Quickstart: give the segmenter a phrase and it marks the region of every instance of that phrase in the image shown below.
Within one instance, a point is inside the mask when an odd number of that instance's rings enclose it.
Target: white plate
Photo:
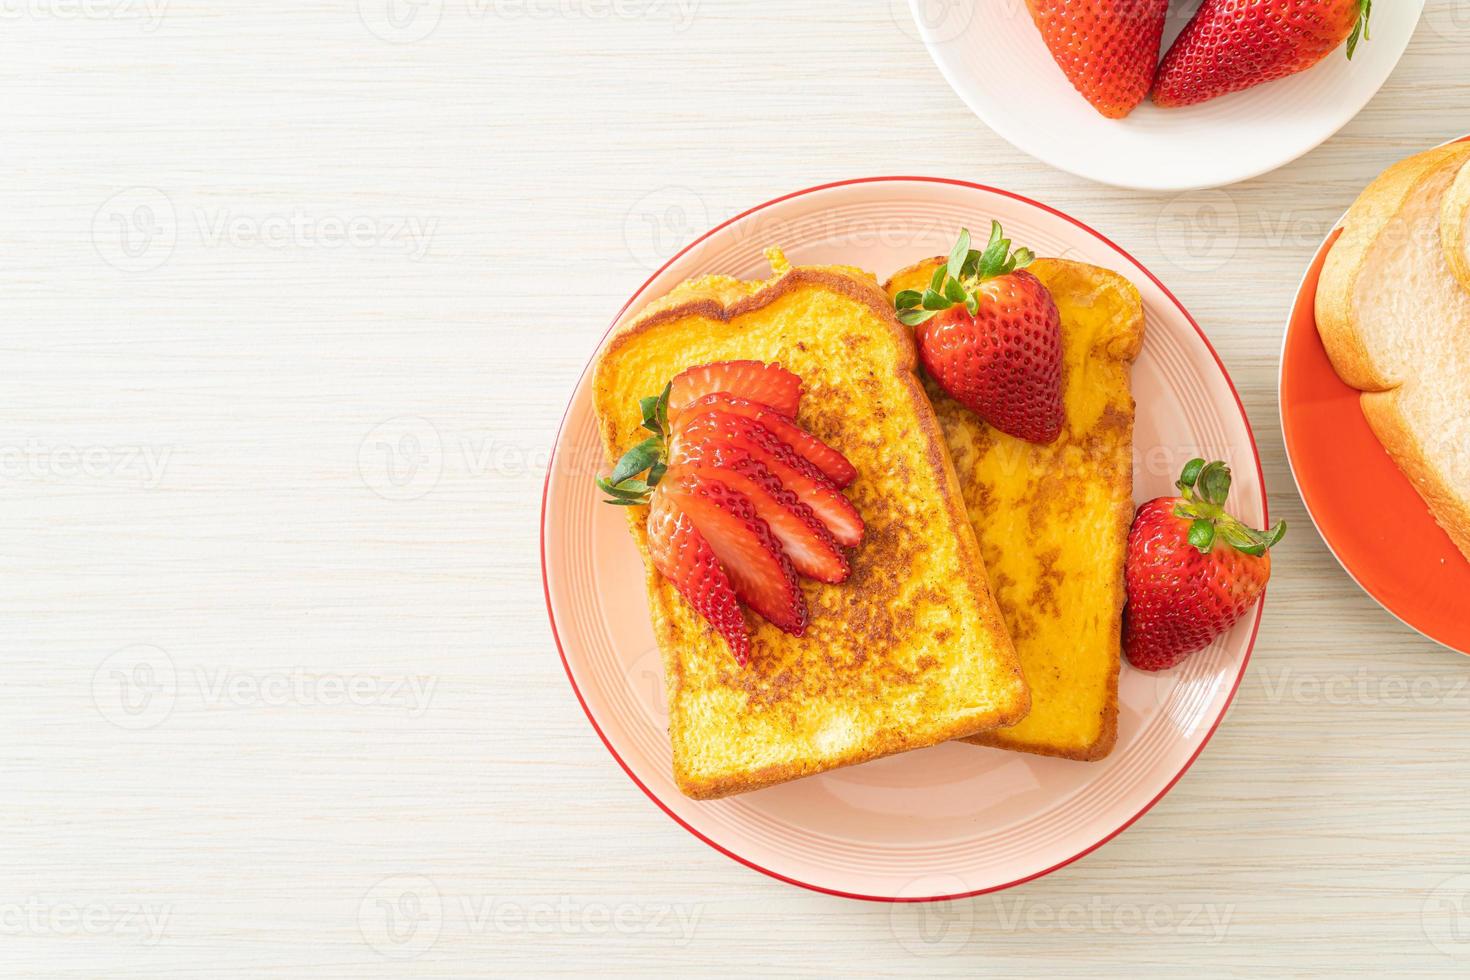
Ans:
[[[1370,19],[1371,40],[1361,43],[1350,63],[1340,49],[1306,72],[1191,107],[1163,110],[1146,101],[1124,120],[1104,119],[1074,90],[1048,52],[1022,0],[909,0],[912,15],[929,53],[954,90],[989,127],[1019,149],[1055,167],[1103,183],[1136,189],[1175,190],[1220,186],[1257,176],[1290,162],[1328,139],[1362,109],[1392,72],[1413,35],[1425,0],[1379,0]],[[1165,33],[1164,51],[1198,5],[1194,0],[1173,8]]]

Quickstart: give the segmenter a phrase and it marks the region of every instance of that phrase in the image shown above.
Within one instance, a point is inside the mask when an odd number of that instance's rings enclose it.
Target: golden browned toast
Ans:
[[[709,276],[686,284],[651,305],[608,343],[596,366],[593,398],[609,461],[640,440],[639,397],[657,393],[685,367],[740,358],[779,363],[803,379],[800,423],[853,462],[859,475],[847,492],[867,525],[863,543],[852,552],[852,575],[843,585],[803,584],[811,619],[804,636],[793,638],[747,610],[752,660],[738,667],[723,641],[649,562],[644,507],[627,507],[633,537],[643,555],[652,622],[664,660],[675,780],[691,798],[717,798],[995,728],[1021,719],[1028,707],[1026,686],[987,579],[937,421],[916,376],[913,342],[871,275],[845,267],[786,267],[784,257],[772,252],[775,276],[760,282]]]
[[[1130,367],[1142,343],[1144,316],[1139,291],[1122,276],[1096,267],[1058,259],[1040,259],[1028,267],[1050,290],[1061,314],[1065,424],[1057,441],[1041,446],[998,432],[929,382],[927,388],[950,450],[995,593],[1008,626],[1032,694],[1032,710],[1020,723],[971,739],[976,743],[1081,760],[1106,757],[1116,739],[1124,551],[1132,514],[1132,437],[1134,406],[1130,389]],[[885,287],[891,296],[903,289],[923,289],[941,258],[934,258],[895,274]]]

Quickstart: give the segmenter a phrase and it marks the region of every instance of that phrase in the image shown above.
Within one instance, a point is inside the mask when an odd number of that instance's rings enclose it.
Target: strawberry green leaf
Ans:
[[[922,295],[918,290],[907,289],[899,292],[895,297],[895,306],[899,311],[915,308],[921,304]]]
[[[667,432],[668,428],[668,406],[671,394],[672,382],[668,382],[659,397],[656,418],[660,427],[660,432]]]
[[[662,448],[662,438],[653,436],[634,446],[620,459],[607,479],[609,483],[616,485],[633,476],[646,470],[659,460]]]
[[[1193,458],[1187,462],[1181,473],[1180,479],[1176,482],[1176,486],[1183,490],[1190,489],[1195,486],[1200,472],[1207,462],[1201,458]]]
[[[916,326],[925,322],[937,314],[937,311],[918,309],[912,309],[898,312],[898,318],[904,324],[910,326]]]
[[[946,273],[946,267],[940,264],[935,270],[928,287],[929,291],[937,291],[942,287]]]
[[[931,288],[925,291],[922,298],[922,306],[927,310],[936,311],[941,311],[949,308],[953,303],[942,294]]]
[[[947,279],[944,285],[943,292],[946,298],[953,304],[961,304],[967,302],[969,295],[957,279]]]
[[[971,293],[966,295],[965,305],[967,311],[972,317],[978,314],[978,298],[975,294]]]
[[[1013,257],[1013,269],[1022,269],[1028,266],[1034,261],[1035,257],[1034,253],[1030,250],[1026,248],[1020,248],[1015,251]]]
[[[1351,61],[1360,40],[1371,40],[1369,21],[1371,14],[1372,0],[1359,0],[1359,14],[1353,29],[1346,42],[1346,57]]]
[[[1220,536],[1233,548],[1243,553],[1258,556],[1264,553],[1265,547],[1261,542],[1257,540],[1249,529],[1233,521],[1224,521],[1219,528]]]
[[[1231,474],[1228,466],[1220,461],[1213,461],[1205,466],[1199,473],[1198,488],[1202,497],[1208,502],[1217,506],[1223,506],[1227,499],[1231,483]]]
[[[998,221],[993,221],[990,240],[978,263],[977,274],[982,279],[994,278],[1008,273],[1007,258],[1010,247],[1010,240],[1004,237],[1002,229]]]
[[[1261,536],[1262,544],[1267,548],[1274,547],[1282,538],[1286,530],[1286,522],[1283,520],[1279,522],[1266,532],[1258,532]]]
[[[1215,526],[1210,520],[1201,518],[1192,521],[1187,535],[1189,543],[1202,553],[1209,553],[1214,543],[1216,532]]]
[[[595,483],[612,499],[608,502],[623,502],[633,504],[641,504],[647,502],[652,489],[650,485],[642,481],[629,479],[618,484],[613,484],[605,479],[599,478]]]
[[[963,266],[970,250],[970,234],[968,229],[962,228],[959,237],[949,255],[946,267],[947,275],[952,279],[958,278],[961,274]]]

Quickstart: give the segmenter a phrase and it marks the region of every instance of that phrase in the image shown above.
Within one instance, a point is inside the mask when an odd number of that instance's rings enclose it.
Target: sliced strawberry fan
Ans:
[[[800,378],[777,365],[754,361],[730,361],[692,367],[674,378],[661,394],[640,399],[643,428],[653,434],[626,452],[608,476],[596,480],[611,505],[648,505],[648,549],[654,566],[725,640],[739,665],[749,663],[750,638],[741,603],[791,635],[803,636],[809,616],[798,576],[836,585],[849,577],[851,565],[843,548],[859,544],[865,527],[855,507],[840,491],[858,476],[852,464],[837,450],[810,434],[796,422],[802,390]]]

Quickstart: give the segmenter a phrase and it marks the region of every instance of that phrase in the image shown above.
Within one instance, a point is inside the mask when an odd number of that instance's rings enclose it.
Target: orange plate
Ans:
[[[1306,508],[1333,554],[1358,584],[1391,613],[1426,636],[1461,653],[1470,654],[1470,618],[1465,611],[1466,596],[1470,594],[1470,565],[1430,515],[1422,499],[1375,437],[1362,414],[1357,391],[1338,379],[1317,332],[1314,310],[1317,285],[1328,250],[1341,232],[1335,228],[1317,253],[1298,292],[1284,341],[1279,388],[1281,417],[1287,456]]]

